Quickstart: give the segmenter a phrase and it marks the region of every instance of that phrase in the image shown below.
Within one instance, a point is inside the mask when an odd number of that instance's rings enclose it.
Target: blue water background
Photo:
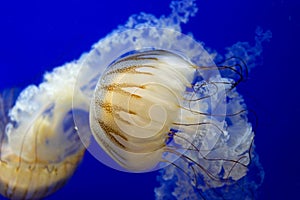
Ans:
[[[210,0],[199,0],[197,3],[199,10],[197,14],[188,24],[183,26],[183,33],[192,32],[197,39],[203,41],[207,46],[222,52],[224,48],[238,41],[248,41],[254,45],[255,28],[260,25],[263,29],[270,29],[274,35],[270,43],[265,43],[262,64],[251,71],[249,79],[240,89],[246,100],[248,106],[256,111],[259,122],[255,139],[256,149],[266,173],[264,183],[260,191],[260,199],[300,199],[300,174],[300,130],[299,126],[300,120],[299,114],[300,96],[299,44],[300,30],[300,1],[294,0]],[[157,16],[170,13],[169,1],[151,0],[101,1],[97,0],[31,1],[0,1],[0,89],[11,87],[23,88],[32,83],[37,84],[41,82],[43,73],[63,64],[78,58],[84,52],[89,51],[91,45],[110,32],[120,24],[124,24],[130,15],[141,11],[153,14]],[[156,179],[157,173],[137,174],[130,174],[119,172],[104,166],[87,153],[82,163],[68,184],[48,199],[154,199],[153,187],[158,186]]]

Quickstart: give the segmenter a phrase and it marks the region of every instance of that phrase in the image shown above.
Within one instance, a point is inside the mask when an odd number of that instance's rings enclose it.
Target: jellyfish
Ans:
[[[244,80],[260,55],[262,47],[262,42],[268,40],[271,36],[270,32],[264,32],[260,29],[257,30],[256,44],[252,46],[247,43],[239,42],[231,47],[226,55],[222,56],[214,52],[207,52],[201,43],[196,42],[191,35],[187,36],[181,33],[180,23],[186,23],[189,17],[195,14],[197,9],[193,1],[175,1],[170,4],[173,10],[171,16],[158,18],[151,15],[142,14],[131,18],[126,25],[120,27],[94,45],[92,50],[81,59],[82,64],[76,84],[73,101],[77,106],[81,102],[89,116],[84,117],[79,113],[74,112],[75,125],[83,121],[89,123],[90,131],[84,131],[78,126],[80,138],[90,153],[97,159],[104,164],[115,169],[128,172],[145,172],[162,169],[162,175],[158,178],[163,186],[155,189],[157,199],[175,198],[182,199],[203,199],[210,198],[231,199],[234,194],[227,191],[235,191],[235,195],[239,194],[248,198],[255,198],[254,192],[259,186],[263,179],[263,170],[254,149],[254,129],[248,119],[249,112],[242,96],[238,93],[237,86]],[[253,170],[257,172],[258,182],[252,181],[250,175]]]
[[[63,186],[72,175],[83,157],[85,149],[80,140],[72,117],[72,91],[72,84],[64,83],[64,88],[71,92],[62,92],[57,89],[62,82],[54,74],[45,75],[45,82],[38,87],[32,85],[26,88],[19,96],[13,106],[15,99],[13,90],[4,91],[0,98],[1,125],[0,130],[1,138],[0,145],[0,193],[4,196],[10,199],[39,199],[51,194]],[[57,84],[53,89],[53,81]],[[56,73],[62,73],[62,71],[57,70]]]
[[[76,85],[73,101],[77,105],[81,102],[91,102],[85,106],[90,118],[74,112],[75,124],[83,120],[89,123],[90,131],[81,131],[78,125],[79,134],[87,149],[101,162],[108,166],[118,170],[129,172],[146,172],[164,168],[166,175],[178,173],[178,182],[185,181],[198,195],[196,199],[203,197],[202,192],[209,188],[218,188],[234,184],[245,176],[254,156],[254,133],[247,117],[248,112],[242,98],[238,93],[236,88],[248,75],[248,67],[245,61],[239,57],[229,56],[222,62],[216,64],[209,53],[198,43],[194,39],[175,30],[155,27],[143,27],[135,29],[115,32],[95,46],[88,56],[84,57]],[[186,188],[183,183],[178,198],[185,199],[191,194],[181,192]],[[110,48],[103,48],[103,44],[110,43]],[[161,191],[155,189],[158,199]],[[76,98],[80,92],[80,99]],[[240,187],[240,192],[245,188]],[[258,43],[262,42],[260,37]]]
[[[193,0],[173,1],[170,5],[172,11],[170,15],[157,18],[150,14],[143,13],[131,16],[126,24],[119,27],[93,45],[91,50],[83,55],[77,60],[56,68],[51,72],[45,74],[43,82],[38,86],[28,86],[18,97],[15,104],[8,113],[7,121],[2,125],[1,158],[1,169],[8,172],[11,168],[15,173],[5,173],[17,178],[10,180],[1,177],[1,183],[5,186],[2,194],[11,198],[40,198],[55,191],[71,176],[82,158],[85,148],[97,159],[104,164],[120,171],[140,173],[157,170],[161,170],[160,182],[163,186],[155,189],[156,199],[170,198],[183,199],[189,197],[193,199],[206,198],[210,194],[221,198],[233,195],[226,192],[228,186],[236,186],[238,193],[246,194],[241,181],[248,177],[249,170],[253,164],[262,176],[263,172],[254,150],[254,132],[251,124],[248,120],[248,112],[242,96],[237,92],[237,85],[244,80],[261,51],[261,43],[269,38],[270,34],[260,33],[254,48],[245,43],[239,43],[233,46],[224,57],[212,51],[206,51],[202,43],[195,40],[191,34],[187,35],[181,33],[181,23],[187,23],[189,18],[197,13],[197,8]],[[38,176],[42,179],[34,182],[32,177]]]

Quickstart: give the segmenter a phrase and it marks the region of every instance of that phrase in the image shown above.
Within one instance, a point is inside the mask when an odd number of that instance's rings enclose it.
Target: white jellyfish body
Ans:
[[[23,91],[18,98],[15,106],[9,111],[10,119],[8,117],[7,112],[9,108],[2,106],[3,117],[2,121],[6,122],[1,125],[1,147],[0,174],[0,193],[5,196],[11,199],[39,199],[51,194],[63,186],[66,181],[70,178],[80,162],[83,156],[85,150],[77,134],[72,115],[72,97],[73,93],[71,81],[67,82],[57,78],[57,74],[61,75],[66,69],[64,70],[57,70],[55,74],[45,76],[46,81],[38,87],[34,86],[30,86]],[[11,104],[13,99],[5,97],[1,97],[2,105]],[[64,82],[64,88],[57,87]]]
[[[139,171],[154,167],[161,158],[168,139],[168,133],[175,124],[181,122],[180,118],[183,107],[182,103],[184,93],[187,88],[191,88],[191,83],[195,70],[192,64],[169,52],[156,50],[137,53],[123,58],[117,61],[105,71],[95,90],[94,98],[92,101],[90,113],[90,122],[93,133],[97,141],[107,153],[123,166],[127,169]],[[198,119],[184,119],[187,121],[192,121],[196,123]],[[192,135],[197,130],[191,130]]]

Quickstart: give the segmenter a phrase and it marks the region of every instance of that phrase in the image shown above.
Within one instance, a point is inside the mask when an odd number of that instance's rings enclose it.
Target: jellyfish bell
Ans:
[[[74,105],[81,105],[89,113],[89,117],[78,112],[73,112],[75,123],[78,128],[79,135],[83,143],[93,156],[106,165],[117,170],[135,172],[145,172],[159,169],[172,163],[188,151],[196,138],[201,137],[201,148],[202,154],[207,154],[214,146],[220,135],[225,132],[213,131],[209,134],[204,135],[201,130],[204,126],[208,129],[215,129],[214,126],[205,126],[211,123],[222,128],[224,124],[226,106],[224,102],[225,94],[224,86],[220,84],[214,95],[206,95],[206,99],[199,97],[206,92],[201,92],[197,86],[207,84],[221,82],[221,77],[211,58],[201,45],[188,36],[173,30],[153,27],[149,28],[132,29],[113,33],[94,46],[91,52],[85,57],[77,79],[73,100]],[[210,66],[212,70],[202,69],[198,66]],[[88,128],[82,121],[88,122]],[[203,91],[205,87],[200,87]]]
[[[65,82],[65,88],[56,87],[62,83],[57,80],[55,80],[55,74],[47,76],[48,80],[38,87],[34,86],[29,86],[21,93],[13,107],[13,98],[1,96],[0,106],[2,115],[1,121],[0,166],[0,193],[4,196],[11,199],[39,199],[51,194],[63,186],[73,173],[82,159],[85,149],[78,137],[72,116],[72,103],[71,105],[72,91],[71,86]],[[55,86],[52,81],[56,82]]]
[[[118,163],[127,168],[133,170],[143,170],[156,165],[157,161],[161,159],[162,153],[165,149],[168,133],[171,128],[173,122],[182,120],[178,112],[182,106],[180,100],[186,87],[191,87],[190,82],[186,77],[191,79],[194,71],[193,66],[186,63],[179,59],[174,55],[164,51],[155,50],[151,51],[146,51],[122,58],[108,68],[104,73],[101,80],[96,87],[90,110],[90,122],[93,134],[98,142]],[[178,63],[174,62],[173,69],[170,61],[177,61]],[[180,69],[185,69],[186,71]]]

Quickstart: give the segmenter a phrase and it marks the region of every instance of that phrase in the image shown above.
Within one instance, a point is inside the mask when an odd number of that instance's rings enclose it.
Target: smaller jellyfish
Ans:
[[[5,91],[0,97],[0,110],[1,120],[0,132],[1,136],[0,147],[0,193],[4,196],[10,199],[39,199],[51,194],[63,186],[72,175],[84,156],[85,149],[78,137],[72,114],[72,87],[65,81],[64,88],[60,87],[52,87],[55,83],[59,85],[63,82],[59,80],[55,80],[62,71],[57,69],[52,75],[46,73],[45,80],[39,87],[33,86],[27,87],[18,97],[13,107],[14,100],[12,91]]]

